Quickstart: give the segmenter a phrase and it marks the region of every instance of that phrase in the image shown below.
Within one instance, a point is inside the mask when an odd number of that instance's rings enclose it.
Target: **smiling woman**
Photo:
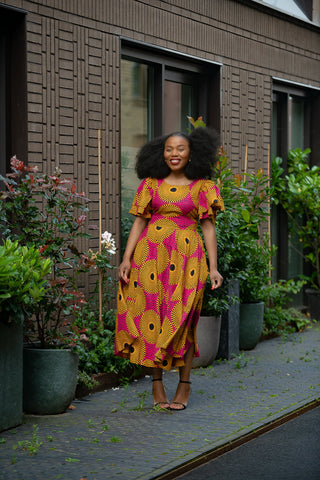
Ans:
[[[216,237],[214,223],[217,211],[224,208],[218,189],[212,181],[207,179],[215,162],[217,143],[217,135],[206,129],[200,128],[193,131],[189,136],[182,133],[174,133],[147,143],[138,153],[136,169],[139,177],[143,179],[138,189],[130,211],[136,218],[129,236],[122,262],[119,267],[119,286],[115,349],[116,355],[126,358],[130,361],[153,369],[153,393],[155,406],[181,411],[186,408],[190,391],[189,379],[193,356],[199,356],[196,336],[196,329],[200,314],[204,288],[209,274],[203,242],[196,228],[200,220],[207,250],[212,288],[218,288],[222,283],[222,278],[217,269]],[[162,381],[162,369],[170,370],[171,367],[179,367],[180,381],[173,401],[169,403]]]

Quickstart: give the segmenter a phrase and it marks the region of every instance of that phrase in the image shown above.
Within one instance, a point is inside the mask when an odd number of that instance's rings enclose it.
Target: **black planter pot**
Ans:
[[[60,349],[49,349],[31,348],[25,347],[23,357],[23,408],[25,413],[44,415],[47,414],[56,414],[64,412],[73,400],[75,393],[77,383],[78,365],[78,355],[70,350]]]
[[[262,334],[263,327],[264,309],[264,302],[258,302],[256,303],[240,304],[240,323],[239,346],[240,350],[250,350],[254,348],[258,343]]]
[[[14,427],[22,423],[22,372],[23,364],[22,360],[23,354],[23,330],[21,325],[10,324],[0,320],[0,431]]]
[[[308,300],[308,307],[310,315],[311,318],[315,320],[320,321],[320,291],[311,289],[306,289],[306,292]]]

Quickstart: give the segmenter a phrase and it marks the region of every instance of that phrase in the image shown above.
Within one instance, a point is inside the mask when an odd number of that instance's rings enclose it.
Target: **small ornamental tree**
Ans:
[[[35,247],[41,252],[43,256],[51,259],[53,265],[52,276],[48,281],[50,287],[38,304],[35,314],[36,323],[30,319],[25,323],[30,337],[38,340],[43,347],[47,345],[58,346],[69,343],[69,339],[78,338],[81,332],[74,328],[69,330],[71,314],[85,302],[83,293],[76,287],[76,274],[89,268],[89,256],[79,252],[75,241],[80,237],[89,236],[84,231],[88,199],[81,193],[76,192],[76,184],[74,180],[65,178],[58,168],[53,175],[38,173],[37,168],[25,165],[14,156],[11,160],[11,172],[5,177],[0,177],[8,190],[0,193],[0,232],[4,238],[16,241],[22,246]]]

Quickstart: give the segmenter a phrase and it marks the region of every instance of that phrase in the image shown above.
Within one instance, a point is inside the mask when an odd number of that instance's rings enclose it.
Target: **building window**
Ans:
[[[313,21],[313,10],[318,8],[316,4],[317,4],[317,0],[313,1],[314,0],[255,0],[255,1],[266,5],[279,11],[306,21]]]
[[[273,92],[272,133],[272,155],[282,157],[285,171],[287,167],[287,154],[290,149],[301,148],[299,149],[311,148],[311,162],[318,163],[317,152],[318,137],[315,127],[318,120],[319,91],[280,84],[275,84]],[[272,243],[276,244],[278,248],[277,255],[273,262],[274,269],[273,274],[274,280],[296,278],[303,273],[305,268],[300,251],[299,239],[289,234],[288,229],[288,220],[282,209],[273,206],[272,213]],[[302,304],[302,297],[294,299],[296,304]]]
[[[122,58],[121,65],[121,188],[122,214],[128,211],[137,187],[137,179],[134,168],[136,154],[140,147],[153,136],[152,117],[153,108],[153,103],[151,95],[153,80],[153,67],[146,64],[128,60]]]
[[[121,214],[122,218],[127,216],[135,193],[140,181],[136,176],[134,168],[136,155],[140,147],[147,141],[155,137],[176,131],[182,131],[186,132],[189,127],[187,116],[190,115],[196,118],[201,114],[209,126],[220,129],[220,83],[219,66],[171,55],[154,50],[144,50],[136,49],[129,45],[123,45],[121,65]]]
[[[26,96],[26,51],[25,28],[25,14],[6,7],[0,7],[0,172],[3,176],[9,169],[9,161],[12,155],[16,154],[22,160],[27,161],[27,119]]]

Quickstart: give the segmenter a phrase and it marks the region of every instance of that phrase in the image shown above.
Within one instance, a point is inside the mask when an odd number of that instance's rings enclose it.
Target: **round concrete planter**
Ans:
[[[239,342],[239,346],[240,350],[250,350],[256,347],[259,341],[262,334],[263,327],[264,309],[264,302],[258,302],[256,303],[240,304],[240,323]]]
[[[206,367],[212,364],[216,358],[219,347],[220,336],[221,320],[221,316],[219,317],[209,316],[211,317],[200,316],[196,331],[197,337],[197,341],[199,348],[200,357],[195,357],[192,364],[193,368]]]
[[[310,315],[311,318],[315,320],[320,321],[320,291],[315,290],[311,289],[306,289],[307,296],[308,300],[308,307]]]
[[[56,414],[64,412],[73,400],[77,383],[78,363],[78,355],[70,350],[58,349],[52,349],[28,348],[24,348],[23,363],[23,408],[25,413],[37,414],[41,415],[50,414]]]

